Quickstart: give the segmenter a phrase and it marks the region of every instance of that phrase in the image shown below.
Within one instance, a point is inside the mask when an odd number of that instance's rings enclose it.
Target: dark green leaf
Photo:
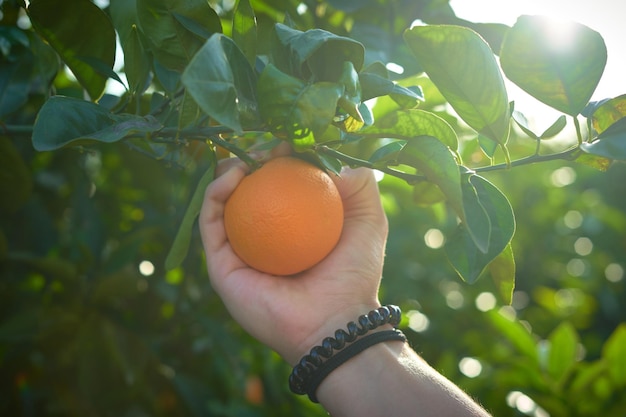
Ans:
[[[576,359],[579,341],[579,338],[575,328],[568,322],[563,322],[552,332],[548,338],[550,345],[547,364],[547,370],[550,376],[561,385],[576,363]]]
[[[507,93],[499,67],[489,46],[476,32],[464,27],[441,25],[443,26],[417,26],[405,32],[404,39],[430,78],[457,113],[467,124],[478,132],[501,144],[505,144],[509,134],[509,107]]]
[[[209,162],[210,164],[206,171],[199,181],[188,205],[171,248],[165,260],[165,269],[170,270],[176,268],[182,263],[187,255],[191,241],[192,231],[196,219],[200,212],[202,205],[206,188],[213,180],[215,176],[216,161],[214,152],[210,152],[211,157]]]
[[[187,89],[184,94],[181,100],[179,109],[178,126],[179,130],[182,130],[188,127],[195,125],[201,117],[201,112],[199,107]]]
[[[130,92],[134,94],[143,92],[148,85],[148,80],[151,67],[149,56],[141,37],[141,33],[138,28],[136,8],[136,0],[111,0],[109,8],[112,20],[116,29],[119,33],[120,43],[124,52],[124,72],[127,78]]]
[[[17,110],[28,101],[30,86],[32,81],[31,76],[35,62],[33,54],[25,49],[16,62],[10,62],[2,61],[2,65],[0,65],[0,117],[11,113]]]
[[[257,46],[257,32],[256,19],[254,11],[250,4],[250,0],[238,0],[233,17],[233,39],[246,57],[251,66],[255,66]]]
[[[462,175],[461,185],[463,194],[463,204],[465,216],[465,220],[463,230],[467,232],[472,241],[473,246],[475,246],[482,255],[488,253],[491,239],[491,233],[492,229],[490,216],[484,203],[482,202],[477,189],[474,185],[472,180],[474,175]]]
[[[502,253],[510,243],[515,231],[515,220],[513,211],[508,200],[501,191],[485,179],[477,175],[469,174],[469,181],[463,182],[463,199],[467,213],[467,222],[461,223],[446,244],[445,249],[449,261],[464,281],[472,283],[478,279],[488,265]],[[481,224],[485,222],[481,218],[481,206],[489,218],[490,232],[486,253],[481,250],[484,245],[484,233],[480,232]],[[476,201],[472,201],[475,197]]]
[[[115,50],[116,46],[115,31],[109,17],[98,7],[90,1],[68,1],[40,0],[29,4],[28,13],[34,28],[57,52],[72,71],[93,101],[99,99],[104,90],[107,79],[100,71],[85,61],[90,59],[95,60],[112,71],[115,58]],[[73,19],[72,16],[81,16]]]
[[[341,161],[331,156],[324,154],[320,153],[316,155],[319,160],[324,168],[331,173],[336,175],[340,175],[343,166]]]
[[[409,140],[398,156],[399,162],[416,168],[420,172],[425,175],[427,179],[437,185],[446,197],[449,203],[460,218],[465,219],[463,204],[463,197],[461,187],[461,177],[459,167],[450,149],[444,144],[436,138],[429,136],[420,136]]]
[[[290,140],[309,137],[312,132],[324,132],[333,120],[337,103],[345,90],[339,83],[322,82],[307,84],[278,70],[274,65],[268,64],[259,78],[258,89],[259,111],[264,122],[268,124],[275,134],[290,139]]]
[[[271,55],[273,64],[283,72],[302,79],[308,79],[312,76],[315,81],[326,81],[337,82],[342,74],[344,62],[350,60],[357,72],[362,68],[364,60],[364,46],[353,39],[339,36],[321,29],[315,29],[302,32],[281,24],[276,24]]]
[[[220,33],[218,32],[213,32],[207,29],[201,24],[192,18],[176,12],[172,12],[172,16],[187,30],[203,40],[207,40],[214,33]],[[219,26],[215,25],[216,29]],[[211,13],[211,19],[213,16]]]
[[[458,147],[458,141],[456,133],[446,121],[433,113],[427,111],[416,109],[409,109],[407,110],[401,110],[391,113],[376,121],[375,124],[363,130],[363,134],[373,134],[388,135],[388,137],[402,139],[408,139],[420,136],[431,136],[436,138],[455,152]]]
[[[0,212],[9,213],[13,212],[19,208],[27,201],[31,194],[33,184],[29,167],[28,167],[15,147],[10,140],[0,135],[0,165],[2,168],[0,171]]]
[[[42,107],[35,122],[32,139],[34,148],[39,151],[48,151],[57,149],[70,144],[87,144],[94,141],[109,143],[119,141],[130,135],[137,134],[150,133],[160,129],[162,125],[153,118],[111,113],[100,106],[83,100],[60,96],[52,96]]]
[[[542,16],[521,16],[505,37],[500,55],[502,68],[507,77],[521,88],[537,99],[562,112],[573,116],[578,115],[585,107],[597,86],[606,65],[607,53],[606,46],[600,34],[581,24],[573,22],[565,22]]]
[[[611,125],[605,130],[591,143],[582,143],[580,147],[584,152],[610,159],[617,160],[626,160],[626,118],[622,118]]]
[[[242,130],[242,119],[245,113],[249,113],[248,119],[253,119],[256,112],[256,100],[255,95],[256,75],[243,54],[231,39],[221,34],[216,34],[210,38],[198,52],[185,70],[181,79],[187,90],[205,113],[212,117],[220,123],[238,132]]]
[[[377,97],[389,95],[396,101],[398,101],[402,108],[413,108],[417,106],[419,102],[424,101],[424,96],[422,90],[414,90],[401,86],[386,78],[374,73],[362,73],[358,74],[362,90],[362,100],[365,101]]]
[[[183,2],[172,0],[137,0],[137,17],[140,30],[149,42],[152,52],[157,60],[165,67],[171,70],[182,71],[191,60],[194,55],[203,45],[208,35],[222,32],[221,23],[217,14],[209,5],[206,0],[190,0]]]
[[[97,58],[87,56],[87,57],[78,56],[77,59],[89,65],[98,73],[106,78],[110,78],[116,81],[126,88],[126,86],[117,73],[107,64]]]

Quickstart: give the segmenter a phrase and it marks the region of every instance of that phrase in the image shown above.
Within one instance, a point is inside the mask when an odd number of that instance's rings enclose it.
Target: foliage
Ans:
[[[620,415],[626,384],[621,360],[626,340],[618,294],[623,294],[623,237],[626,232],[626,207],[618,188],[626,153],[624,95],[590,103],[608,56],[601,34],[575,22],[562,26],[577,46],[568,49],[550,42],[550,18],[522,15],[514,26],[477,24],[457,18],[447,2],[425,0],[300,2],[261,0],[237,2],[114,0],[102,8],[87,0],[4,0],[0,25],[0,117],[4,131],[0,141],[0,272],[0,368],[4,376],[0,410],[12,415],[264,415],[323,414],[320,408],[288,394],[284,382],[287,366],[236,327],[208,284],[194,223],[204,190],[224,149],[254,166],[249,150],[270,149],[283,141],[333,173],[344,165],[369,167],[386,174],[380,186],[392,226],[382,295],[414,313],[405,320],[415,344],[424,344],[424,356],[456,382],[467,388],[497,415],[513,415],[520,407],[509,393],[524,393],[552,415]],[[508,98],[506,79],[563,115],[540,134]],[[483,312],[457,300],[495,293],[504,309]],[[458,361],[465,356],[479,358],[484,371],[474,379],[459,374]],[[579,175],[568,189],[540,182],[549,173]],[[418,242],[438,230],[446,241],[443,252]],[[565,241],[584,246],[593,241],[593,251],[560,249]],[[569,216],[584,218],[579,226],[554,228]],[[114,66],[117,34],[123,51],[123,68]],[[429,330],[417,328],[414,317],[431,320]],[[462,286],[447,277],[454,272],[473,286]],[[107,91],[111,85],[124,86],[120,95]],[[401,75],[390,70],[390,62],[404,68]]]

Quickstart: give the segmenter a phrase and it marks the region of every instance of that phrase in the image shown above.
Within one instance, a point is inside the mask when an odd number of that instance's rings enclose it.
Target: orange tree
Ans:
[[[380,186],[392,228],[381,297],[404,306],[410,339],[431,363],[478,398],[496,415],[619,415],[624,405],[626,328],[623,323],[623,257],[626,222],[621,160],[626,160],[625,96],[590,102],[608,57],[602,35],[574,21],[566,26],[576,48],[558,48],[550,41],[548,17],[522,15],[514,25],[478,24],[458,19],[446,1],[297,1],[113,0],[95,3],[88,0],[1,1],[0,182],[2,220],[0,224],[0,315],[1,411],[13,415],[323,415],[322,409],[286,392],[287,366],[235,326],[207,283],[195,222],[205,187],[213,178],[216,161],[224,150],[254,166],[249,150],[267,150],[283,142],[333,174],[345,165],[369,167],[385,174]],[[505,79],[563,115],[539,133],[509,99]],[[120,46],[123,66],[113,65]]]

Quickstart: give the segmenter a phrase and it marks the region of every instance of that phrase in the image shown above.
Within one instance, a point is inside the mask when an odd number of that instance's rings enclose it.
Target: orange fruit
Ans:
[[[327,256],[338,242],[343,226],[343,205],[338,190],[328,174],[316,166],[295,157],[280,157],[268,161],[241,181],[226,203],[224,215],[225,228],[230,243],[235,253],[247,264],[256,270],[276,275],[292,275],[310,268]]]

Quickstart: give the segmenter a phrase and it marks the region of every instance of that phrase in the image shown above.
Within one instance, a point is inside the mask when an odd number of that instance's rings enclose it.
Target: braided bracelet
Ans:
[[[304,356],[294,367],[289,377],[289,389],[296,394],[302,395],[310,392],[311,382],[314,375],[325,361],[333,355],[334,351],[339,351],[343,349],[347,343],[352,343],[360,336],[364,335],[369,331],[385,324],[390,324],[395,327],[399,324],[401,317],[401,311],[399,307],[390,304],[371,311],[367,314],[363,315],[358,318],[358,324],[350,321],[347,325],[348,332],[342,329],[335,330],[334,337],[328,337],[323,340],[321,344],[312,348],[309,354]],[[360,352],[356,352],[344,360],[344,361],[355,355]],[[322,382],[320,380],[317,385]]]

